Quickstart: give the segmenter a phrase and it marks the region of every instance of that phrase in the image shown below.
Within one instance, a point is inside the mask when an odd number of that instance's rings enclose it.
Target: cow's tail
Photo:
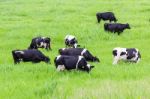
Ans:
[[[138,53],[138,58],[142,59],[141,58],[141,55],[139,51]]]
[[[13,50],[12,53],[13,58],[14,62],[15,64],[16,62],[16,56],[15,51],[17,50]]]
[[[57,67],[57,57],[55,57],[54,62],[56,69]]]

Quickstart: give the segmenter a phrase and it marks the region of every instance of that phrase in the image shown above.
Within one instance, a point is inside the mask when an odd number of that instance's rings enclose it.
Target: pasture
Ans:
[[[150,54],[150,34],[149,30],[150,26],[150,4],[149,0],[0,0],[0,70],[0,99],[70,99],[138,99],[150,99]],[[64,38],[68,33],[76,36],[80,45],[85,46],[94,55],[99,57],[101,62],[99,63],[89,63],[96,67],[89,73],[78,71],[71,71],[57,72],[54,65],[53,60],[58,54],[58,49],[65,47],[64,42]],[[40,49],[44,54],[50,57],[51,61],[50,65],[43,62],[38,64],[26,63],[21,63],[14,66],[11,51],[15,49],[24,49],[28,48],[32,38],[38,36],[49,36],[52,40],[52,51],[47,51],[44,49]],[[129,23],[131,27],[131,30],[126,30],[119,36],[116,34],[105,32],[103,27],[104,21],[99,24],[97,22],[95,14],[98,12],[104,12],[107,11],[111,11],[115,13],[115,15],[120,23]],[[135,47],[140,50],[142,58],[139,64],[128,63],[120,62],[117,66],[112,65],[112,49],[119,46],[120,47]]]

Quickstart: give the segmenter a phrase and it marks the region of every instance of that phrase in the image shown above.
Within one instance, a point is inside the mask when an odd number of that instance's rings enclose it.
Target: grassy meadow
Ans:
[[[150,54],[150,29],[150,0],[0,0],[0,99],[150,99]],[[64,42],[64,38],[67,34],[71,34],[77,37],[79,44],[86,47],[92,54],[99,57],[101,62],[99,63],[89,63],[96,67],[89,73],[78,71],[71,71],[57,72],[54,65],[53,60],[58,54],[58,49],[65,47]],[[26,49],[29,45],[32,38],[38,36],[49,36],[52,40],[52,51],[47,51],[43,49],[40,49],[44,54],[50,57],[52,65],[42,62],[38,64],[26,63],[21,63],[14,66],[11,51],[15,49]],[[104,12],[106,11],[111,11],[115,13],[115,15],[120,23],[129,23],[131,27],[131,30],[126,30],[119,36],[115,34],[105,32],[103,28],[104,20],[98,25],[95,14],[98,12]],[[117,66],[112,65],[112,49],[115,47],[135,47],[140,50],[142,57],[141,61],[137,64],[120,62]]]

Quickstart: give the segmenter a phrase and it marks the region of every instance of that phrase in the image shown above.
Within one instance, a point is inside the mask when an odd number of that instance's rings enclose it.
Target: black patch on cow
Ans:
[[[121,52],[120,56],[125,55],[127,53],[125,52]]]
[[[131,58],[135,57],[135,53],[137,53],[136,49],[134,48],[128,48],[130,49],[126,49],[127,53],[127,59],[133,59]]]
[[[113,50],[113,52],[112,52],[114,56],[117,56],[117,50]]]

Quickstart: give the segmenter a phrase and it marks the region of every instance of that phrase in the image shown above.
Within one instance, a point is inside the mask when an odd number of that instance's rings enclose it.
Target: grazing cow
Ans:
[[[32,49],[45,48],[47,50],[51,50],[51,44],[50,46],[51,39],[48,37],[35,37],[37,38],[33,38],[31,43],[28,49]]]
[[[113,12],[105,12],[101,13],[97,13],[96,15],[98,23],[100,23],[101,19],[105,21],[105,20],[109,20],[111,22],[112,21],[117,22],[117,20]]]
[[[105,31],[109,31],[115,33],[117,32],[119,36],[121,32],[122,33],[125,29],[130,29],[130,25],[127,23],[128,24],[115,23],[105,23],[104,25],[104,29]]]
[[[138,63],[140,61],[141,57],[140,52],[139,53],[138,49],[134,48],[122,48],[118,47],[113,49],[112,53],[114,57],[114,59],[113,64],[117,64],[119,60],[125,60],[126,61]]]
[[[30,49],[26,50],[14,50],[12,51],[12,55],[14,60],[14,64],[20,63],[20,61],[26,62],[30,62],[37,63],[43,61],[47,63],[50,63],[50,61],[49,57],[45,56],[43,53],[38,50],[34,49]]]
[[[76,36],[70,35],[66,35],[65,40],[66,48],[67,46],[70,47],[76,48],[81,46],[77,44],[79,43],[78,42],[76,38],[74,37]]]
[[[91,69],[95,67],[93,65],[92,67],[89,63],[88,65],[84,57],[82,56],[70,56],[64,55],[60,55],[58,56],[54,59],[54,61],[55,65],[58,71],[61,71],[65,69],[68,70],[76,69],[79,70],[90,72]]]
[[[61,48],[63,49],[59,49],[60,56],[61,55],[74,55],[72,56],[77,55],[85,56],[83,57],[88,61],[96,62],[100,62],[98,58],[93,56],[87,49],[81,48]]]

